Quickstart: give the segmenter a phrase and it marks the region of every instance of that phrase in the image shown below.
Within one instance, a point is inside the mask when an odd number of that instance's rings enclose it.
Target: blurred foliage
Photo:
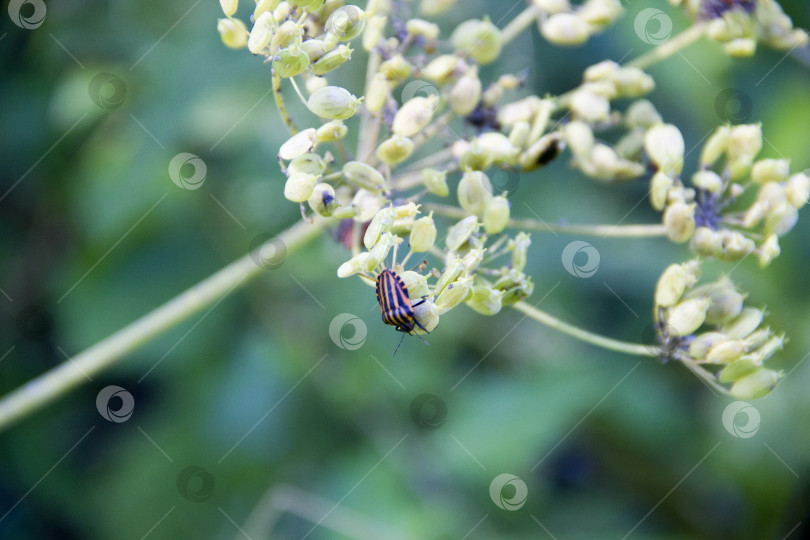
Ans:
[[[648,538],[800,538],[809,534],[810,364],[804,362],[810,349],[810,290],[798,280],[810,257],[810,224],[803,214],[799,226],[782,242],[783,254],[763,273],[747,260],[733,272],[754,303],[768,306],[771,324],[792,338],[778,358],[789,375],[772,395],[755,403],[762,420],[757,436],[740,440],[726,433],[720,419],[728,400],[715,397],[682,367],[605,352],[547,330],[511,311],[488,319],[460,309],[444,319],[428,345],[408,338],[392,359],[400,335],[382,324],[372,290],[359,280],[337,280],[335,270],[347,252],[325,236],[211,310],[186,321],[73,393],[2,434],[0,444],[4,473],[0,482],[0,538],[234,538],[249,516],[277,520],[273,538],[300,538],[323,518],[309,539],[358,537],[366,527],[380,527],[368,537],[471,538],[612,538],[628,534]],[[23,30],[1,17],[0,175],[1,392],[5,393],[115,331],[244,253],[257,234],[275,234],[300,218],[281,198],[282,181],[274,156],[285,135],[269,93],[270,71],[260,60],[222,47],[215,29],[220,12],[217,2],[47,2],[47,19],[37,30]],[[725,88],[738,88],[752,99],[751,121],[763,121],[767,156],[790,156],[795,171],[810,167],[806,146],[810,112],[810,56],[806,50],[789,55],[762,49],[751,60],[733,61],[704,41],[650,69],[658,84],[652,99],[666,118],[681,127],[690,149],[719,123],[715,98]],[[532,302],[563,319],[620,339],[648,342],[653,285],[662,269],[688,254],[662,240],[589,239],[603,254],[596,279],[580,280],[565,273],[558,255],[571,239],[535,233],[530,268],[537,286]],[[647,223],[658,219],[642,199],[646,181],[609,191],[558,163],[520,180],[512,208],[518,218],[536,213],[549,221]],[[604,58],[629,59],[649,49],[632,32],[633,15],[650,4],[672,11],[664,2],[633,2],[616,28],[571,51],[548,46],[532,28],[484,76],[531,68],[530,89],[560,93],[578,84],[583,68]],[[197,153],[207,164],[206,183],[194,192],[178,189],[167,176],[168,161],[179,152]],[[507,471],[525,480],[530,494],[524,508],[511,513],[494,506],[488,492],[491,479]],[[342,312],[355,313],[368,325],[368,339],[358,351],[339,350],[328,337],[329,321]],[[136,412],[124,423],[106,422],[95,409],[96,394],[111,383],[133,393]],[[437,429],[422,429],[411,419],[411,402],[427,392],[447,404],[447,420]],[[497,22],[518,2],[464,1],[441,21],[445,28],[487,10]],[[91,99],[92,80],[104,72],[122,81],[124,91],[101,107]],[[359,94],[364,61],[360,53],[337,79]],[[781,2],[798,26],[810,27],[808,8],[802,0]],[[341,534],[327,527],[339,522],[349,525]],[[273,515],[268,500],[288,512]],[[673,11],[678,28],[687,22]]]

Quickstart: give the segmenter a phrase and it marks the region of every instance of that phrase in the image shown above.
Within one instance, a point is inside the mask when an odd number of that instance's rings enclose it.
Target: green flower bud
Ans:
[[[365,269],[367,265],[366,262],[369,258],[369,253],[363,252],[340,265],[337,271],[337,276],[340,278],[345,278],[366,271]]]
[[[731,132],[730,128],[726,126],[721,126],[712,134],[704,145],[701,152],[700,163],[701,167],[706,168],[711,166],[727,151]]]
[[[267,12],[262,14],[255,21],[247,42],[248,48],[252,54],[261,54],[266,48],[269,45],[276,27],[275,22],[271,13]]]
[[[494,160],[493,154],[488,148],[483,146],[477,139],[473,139],[472,143],[468,144],[459,161],[459,165],[462,170],[467,170],[482,171],[489,168],[493,164]]]
[[[663,272],[658,281],[655,292],[655,305],[661,307],[669,307],[675,305],[681,298],[686,291],[695,285],[700,273],[699,264],[695,259],[682,264],[672,264]]]
[[[773,336],[768,341],[758,348],[752,351],[748,356],[757,362],[761,364],[764,362],[784,347],[784,336]]]
[[[312,70],[313,74],[320,76],[325,74],[339,67],[349,60],[350,60],[353,49],[345,45],[340,45],[340,46],[319,58],[312,66]]]
[[[297,173],[290,176],[285,183],[284,194],[285,198],[293,202],[305,202],[312,195],[314,187],[318,181],[319,177],[308,173]]]
[[[400,108],[394,118],[392,126],[392,131],[397,134],[407,137],[411,137],[419,133],[429,124],[438,105],[439,98],[435,94],[428,97],[417,96],[410,99]]]
[[[733,319],[741,313],[743,306],[744,296],[738,292],[731,281],[724,277],[717,283],[711,286],[708,294],[711,302],[710,306],[706,314],[706,322],[709,324],[714,324],[718,325]]]
[[[656,164],[659,169],[673,176],[679,175],[682,170],[685,147],[683,138],[678,128],[670,124],[664,124],[653,127],[649,130],[645,136],[645,149],[652,162]]]
[[[710,170],[702,170],[695,173],[692,177],[692,183],[695,187],[709,192],[718,194],[722,191],[724,186],[722,178],[716,173]]]
[[[424,330],[418,326],[414,327],[412,334],[421,335],[431,332],[438,326],[440,314],[436,305],[432,302],[428,300],[414,308],[414,317],[424,328]]]
[[[408,291],[410,299],[415,303],[415,299],[426,297],[431,298],[430,290],[428,285],[426,276],[414,271],[407,271],[400,273],[400,275]]]
[[[710,349],[717,345],[728,341],[728,339],[724,334],[717,332],[706,332],[696,336],[690,344],[689,347],[689,355],[697,361],[704,361],[706,358]]]
[[[435,294],[440,295],[448,285],[456,280],[464,270],[463,262],[459,256],[450,252],[448,256],[447,266],[442,273],[436,283],[433,290]]]
[[[412,68],[410,63],[404,58],[402,54],[396,54],[384,62],[380,65],[379,72],[389,81],[398,82],[407,79],[412,74]]]
[[[421,74],[422,77],[441,85],[445,84],[449,81],[458,65],[461,61],[457,55],[440,55],[432,60],[422,69]]]
[[[300,8],[305,10],[309,12],[314,12],[322,8],[325,0],[286,0],[293,8]]]
[[[513,240],[509,242],[508,247],[512,252],[512,261],[511,268],[521,272],[524,270],[527,262],[528,249],[531,244],[530,235],[521,231]]]
[[[377,73],[372,79],[369,85],[366,96],[365,105],[366,109],[372,114],[376,114],[380,112],[384,106],[390,91],[390,84],[384,75]]]
[[[753,373],[761,368],[761,365],[751,359],[746,357],[743,357],[727,365],[718,375],[718,381],[723,384],[735,382]]]
[[[511,269],[499,278],[493,286],[494,288],[505,292],[502,302],[503,307],[510,306],[532,295],[535,287],[530,278],[523,273],[514,269]]]
[[[369,52],[380,43],[384,36],[384,31],[388,21],[388,17],[384,15],[373,15],[368,21],[363,36],[362,41],[363,49],[367,52]]]
[[[494,197],[487,201],[483,216],[483,221],[486,233],[490,235],[498,234],[504,230],[510,218],[510,205],[505,196],[500,196]]]
[[[258,0],[255,7],[252,18],[253,21],[257,20],[260,15],[266,12],[271,12],[275,10],[278,6],[282,0]]]
[[[662,118],[654,106],[650,101],[642,99],[634,102],[627,110],[625,114],[625,123],[628,128],[643,128],[648,129],[654,125],[663,123]]]
[[[360,223],[365,223],[371,221],[382,208],[389,203],[383,195],[360,189],[352,199],[351,205],[357,209],[357,213],[355,220]]]
[[[410,246],[413,252],[427,252],[432,248],[435,242],[437,234],[437,230],[433,220],[432,213],[429,216],[418,219],[413,226],[410,237]]]
[[[301,48],[308,56],[311,62],[315,62],[326,54],[327,51],[325,42],[320,39],[308,39],[301,44]]]
[[[217,23],[217,29],[223,44],[232,49],[238,49],[243,48],[247,45],[249,33],[244,23],[237,19],[219,19]]]
[[[355,112],[357,107],[362,100],[357,98],[344,88],[333,86],[328,86],[318,90],[311,95],[307,103],[308,109],[319,117],[335,120],[343,120],[352,116]]]
[[[325,170],[325,164],[322,158],[317,154],[311,153],[307,153],[294,158],[290,163],[287,169],[288,174],[305,173],[311,174],[319,177]]]
[[[750,353],[762,347],[768,343],[772,336],[772,333],[769,328],[763,328],[755,331],[744,339],[742,341],[746,352]]]
[[[269,46],[272,53],[288,47],[301,45],[303,37],[303,28],[293,21],[289,20],[281,24],[273,34]]]
[[[421,172],[423,182],[428,191],[439,196],[444,197],[449,196],[449,189],[446,180],[447,173],[443,171],[439,171],[435,169],[425,168]]]
[[[763,142],[761,128],[761,124],[752,124],[748,125],[740,125],[732,127],[729,135],[728,154],[730,160],[735,161],[751,162],[761,150]]]
[[[358,161],[346,162],[342,169],[343,174],[349,182],[363,189],[373,192],[382,192],[385,188],[385,179],[381,173],[366,163]]]
[[[695,229],[695,221],[694,217],[695,205],[681,202],[675,202],[666,208],[663,221],[669,238],[672,242],[681,243],[688,241],[692,236]]]
[[[453,7],[457,2],[457,0],[422,0],[419,7],[419,11],[422,15],[429,16],[438,15],[447,11]]]
[[[479,266],[483,260],[485,250],[483,247],[474,247],[467,252],[462,259],[462,264],[465,272],[472,274]],[[475,245],[479,245],[476,238],[471,238],[471,244]],[[479,244],[482,246],[483,243]]]
[[[785,187],[785,191],[788,201],[794,208],[799,209],[806,205],[808,199],[808,195],[810,195],[810,178],[804,173],[799,173],[790,177],[787,182]]]
[[[531,126],[528,122],[517,122],[512,127],[509,133],[509,142],[516,148],[523,148],[528,144]]]
[[[708,363],[717,364],[728,364],[737,360],[745,353],[744,347],[741,341],[737,340],[728,340],[712,347],[708,353],[706,360]]]
[[[790,164],[789,160],[781,159],[763,159],[755,162],[751,170],[751,178],[755,183],[764,184],[770,182],[781,182],[788,178],[790,170]]]
[[[758,258],[760,266],[764,268],[770,264],[770,262],[781,254],[781,250],[779,245],[778,236],[775,234],[770,234],[762,244],[758,252]]]
[[[465,301],[470,297],[474,280],[473,276],[465,274],[447,286],[439,295],[436,300],[436,304],[440,315],[445,313]]]
[[[669,309],[666,324],[676,336],[686,336],[693,333],[696,330],[704,323],[706,311],[708,310],[710,303],[709,298],[695,298],[682,301]]]
[[[478,232],[480,226],[476,216],[468,216],[455,224],[448,229],[445,241],[447,246],[450,251],[456,251],[474,234]]]
[[[311,152],[317,147],[317,130],[313,128],[309,128],[294,135],[285,142],[279,149],[278,158],[284,160],[290,160]]]
[[[449,98],[449,103],[452,110],[455,114],[462,116],[468,116],[476,107],[481,99],[483,89],[482,84],[478,76],[478,70],[475,68],[471,68],[456,82],[451,90]]]
[[[721,330],[724,333],[731,339],[744,339],[755,331],[760,325],[763,319],[764,315],[762,310],[754,308],[744,308],[740,314],[733,320],[725,324]]]
[[[594,135],[592,129],[586,123],[579,121],[572,121],[567,124],[564,129],[564,133],[565,139],[575,156],[585,158],[589,156],[595,144]]]
[[[480,314],[491,316],[498,313],[503,307],[502,303],[505,292],[494,289],[487,285],[474,285],[471,298],[465,304]]]
[[[736,398],[741,400],[752,399],[766,395],[777,383],[781,376],[779,372],[767,369],[760,369],[746,376],[734,383],[729,393]]]
[[[480,171],[471,171],[464,174],[458,185],[457,192],[459,203],[466,211],[480,216],[484,211],[488,202],[492,197],[492,186],[487,175]]]
[[[292,46],[279,51],[273,62],[273,69],[281,78],[289,78],[300,74],[307,70],[310,64],[310,60],[308,55],[304,50],[299,47]]]
[[[674,187],[675,183],[673,178],[661,171],[657,171],[651,178],[650,189],[650,201],[654,209],[659,211],[663,210],[666,204],[670,190]]]
[[[396,134],[379,145],[376,151],[376,156],[383,162],[389,165],[396,165],[409,158],[415,150],[415,146],[412,140],[401,135]]]
[[[575,116],[590,123],[596,123],[608,120],[610,112],[610,104],[607,98],[583,88],[574,92],[571,97],[570,102],[570,107]]]
[[[482,65],[488,64],[499,58],[502,48],[502,41],[501,32],[486,16],[483,20],[471,19],[459,24],[451,35],[451,41],[455,49],[471,57],[478,63]]]
[[[589,25],[586,21],[574,14],[570,13],[557,13],[552,15],[543,21],[540,27],[541,34],[552,44],[563,46],[571,46],[580,45],[588,40],[590,33],[590,29]]]
[[[308,203],[311,209],[320,215],[326,217],[330,217],[338,207],[338,202],[335,196],[335,190],[331,185],[324,183],[319,183],[314,186],[312,193],[308,199]]]
[[[330,142],[340,140],[346,136],[348,129],[341,120],[333,120],[324,124],[317,129],[317,140],[320,142]]]
[[[372,249],[378,242],[382,234],[390,231],[396,219],[396,210],[392,207],[387,207],[381,209],[375,214],[366,230],[363,240],[366,249]]]
[[[406,22],[406,29],[411,36],[421,37],[429,41],[435,41],[439,36],[440,31],[439,26],[435,24],[422,19],[411,19]]]
[[[358,36],[364,29],[366,16],[363,10],[356,6],[352,5],[347,5],[338,8],[330,14],[324,26],[328,32],[338,37],[339,41],[348,41]]]
[[[737,58],[748,58],[754,55],[756,51],[756,40],[749,38],[737,38],[723,44],[723,49],[729,56]]]
[[[572,9],[568,0],[532,0],[532,4],[548,14],[553,14],[565,12],[569,12]]]
[[[745,257],[754,251],[756,247],[755,243],[750,239],[744,236],[740,231],[721,230],[722,242],[722,247],[720,252],[717,256],[722,260],[727,261],[738,261]]]

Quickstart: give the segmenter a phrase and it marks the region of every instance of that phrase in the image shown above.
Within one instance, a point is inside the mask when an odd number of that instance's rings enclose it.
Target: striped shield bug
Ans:
[[[416,326],[424,331],[428,332],[415,317],[413,308],[422,304],[425,300],[421,300],[415,304],[411,304],[407,288],[401,277],[389,267],[380,272],[376,280],[376,296],[381,309],[382,320],[385,324],[394,326],[396,330],[404,333],[411,334]]]

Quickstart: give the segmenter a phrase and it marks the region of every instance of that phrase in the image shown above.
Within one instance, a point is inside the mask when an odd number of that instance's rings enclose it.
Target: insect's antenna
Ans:
[[[395,349],[394,353],[392,355],[393,358],[396,354],[403,341],[406,334],[404,333],[403,332],[402,337],[399,343]]]

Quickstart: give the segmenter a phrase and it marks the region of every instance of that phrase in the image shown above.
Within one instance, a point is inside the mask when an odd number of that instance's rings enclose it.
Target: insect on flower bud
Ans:
[[[395,165],[404,161],[410,157],[414,151],[415,145],[411,139],[395,133],[393,136],[379,145],[376,151],[376,156],[383,162],[389,165]]]
[[[478,232],[479,228],[478,218],[475,216],[468,216],[455,224],[448,229],[445,241],[447,246],[450,251],[456,251],[474,234]]]
[[[451,36],[451,41],[456,50],[468,55],[481,65],[489,64],[500,56],[503,44],[500,30],[486,17],[481,20],[473,19],[465,21],[458,25]]]
[[[700,273],[699,265],[697,261],[693,260],[682,264],[672,264],[663,272],[658,281],[655,292],[655,305],[662,307],[670,307],[679,301],[685,292],[687,290],[695,285]]]
[[[445,197],[449,195],[449,189],[446,181],[447,173],[444,171],[439,171],[435,169],[427,168],[421,170],[422,181],[429,192],[442,197]]]
[[[414,271],[406,271],[399,274],[405,284],[412,301],[417,298],[428,297],[432,298],[430,295],[430,290],[428,285],[426,276]]]
[[[540,27],[540,32],[547,40],[553,44],[563,46],[573,46],[582,44],[589,38],[590,32],[589,24],[585,21],[573,13],[555,13],[543,21]]]
[[[652,162],[656,164],[659,169],[673,176],[679,175],[682,170],[685,147],[683,138],[678,128],[670,124],[663,124],[651,128],[645,136],[645,149]]]
[[[311,95],[307,102],[308,109],[319,117],[335,120],[343,120],[352,116],[355,112],[362,98],[357,98],[347,90],[341,87],[332,86],[328,86],[318,90]]]
[[[297,173],[290,176],[285,183],[284,194],[285,198],[293,202],[305,202],[312,195],[314,186],[318,181],[319,177],[308,173]]]
[[[503,307],[503,298],[506,292],[493,289],[490,285],[474,285],[471,298],[465,304],[480,314],[491,316],[498,313]]]
[[[217,25],[217,29],[221,37],[223,44],[232,49],[237,49],[244,48],[247,44],[249,34],[245,25],[241,20],[235,19],[219,19]]]
[[[342,121],[338,120],[333,120],[326,123],[317,129],[317,140],[320,142],[328,142],[340,140],[344,138],[348,131],[348,129]]]
[[[686,336],[693,333],[696,330],[704,323],[705,315],[710,303],[709,298],[695,298],[682,301],[669,309],[666,323],[673,333],[678,336]]]
[[[497,234],[503,231],[509,221],[510,215],[510,205],[505,196],[501,195],[490,199],[486,204],[483,217],[483,221],[486,233],[490,235]]]
[[[435,304],[430,300],[426,300],[425,302],[413,308],[414,312],[414,317],[423,328],[420,328],[418,325],[413,328],[412,333],[418,335],[423,335],[432,331],[438,326],[440,315],[439,311]]]
[[[493,194],[492,186],[487,175],[480,171],[469,171],[463,175],[458,185],[457,192],[459,203],[467,212],[478,215],[483,214],[487,203],[492,198]]]
[[[280,159],[287,160],[291,160],[303,155],[311,152],[316,148],[318,143],[317,134],[317,130],[313,128],[309,128],[298,133],[290,138],[280,147],[278,157]]]
[[[335,196],[335,190],[331,185],[324,183],[319,183],[314,186],[312,193],[308,199],[308,203],[311,209],[320,215],[326,217],[330,217],[338,207],[338,202]]]
[[[431,95],[428,97],[417,96],[410,99],[401,107],[395,116],[392,126],[392,131],[397,134],[407,137],[411,137],[419,133],[429,124],[438,105],[439,97],[435,95]]]
[[[454,113],[461,116],[465,116],[471,113],[479,103],[481,99],[483,89],[482,84],[478,76],[478,72],[477,68],[471,68],[457,81],[451,90],[449,98],[449,103],[451,108]]]
[[[412,228],[410,238],[410,246],[413,252],[427,252],[432,248],[435,242],[437,234],[437,230],[433,220],[431,211],[430,215],[419,219],[415,222]]]
[[[688,241],[692,236],[695,229],[695,220],[694,216],[695,208],[695,204],[687,204],[683,202],[675,202],[667,207],[665,211],[663,220],[669,239],[674,242],[681,243]]]
[[[436,300],[436,305],[440,314],[444,314],[469,298],[473,287],[474,277],[466,273],[447,286],[439,295]]]
[[[737,399],[743,400],[754,399],[767,394],[777,383],[781,377],[780,373],[773,370],[765,369],[760,369],[736,381],[730,390],[730,394]]]

